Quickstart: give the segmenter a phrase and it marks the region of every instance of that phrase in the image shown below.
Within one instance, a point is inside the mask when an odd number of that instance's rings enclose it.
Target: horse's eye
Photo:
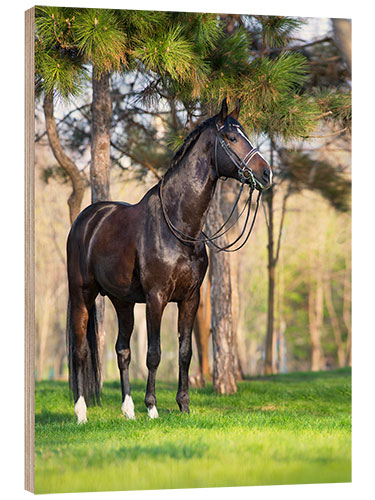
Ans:
[[[229,139],[231,142],[237,142],[237,140],[236,136],[230,136]]]

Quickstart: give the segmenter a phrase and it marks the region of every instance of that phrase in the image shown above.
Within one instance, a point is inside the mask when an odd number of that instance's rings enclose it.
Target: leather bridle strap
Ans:
[[[233,249],[229,249],[241,239],[245,232],[249,217],[250,212],[251,200],[253,190],[252,190],[249,198],[246,203],[248,203],[248,211],[245,223],[240,235],[231,243],[223,247],[221,247],[214,242],[209,240],[208,244],[212,245],[213,247],[217,249],[217,252],[223,251],[228,252],[234,252],[239,250],[245,245],[249,238],[253,228],[258,210],[259,206],[260,197],[262,193],[259,191],[256,203],[256,206],[253,218],[247,235],[244,241],[237,247]],[[202,234],[206,234],[203,232],[202,230]]]
[[[215,166],[216,172],[219,178],[221,177],[218,166],[217,146],[219,142],[224,151],[237,168],[241,182],[248,182],[250,179],[250,185],[254,188],[258,187],[261,191],[265,187],[256,179],[252,170],[249,166],[248,163],[256,154],[260,154],[257,148],[252,148],[243,159],[227,144],[223,138],[221,133],[221,129],[219,129],[216,134],[215,143]]]
[[[233,223],[223,231],[222,231],[229,221],[233,214],[238,203],[243,190],[244,184],[241,184],[241,188],[235,202],[230,214],[226,221],[223,224],[214,234],[210,236],[206,235],[202,230],[201,233],[204,237],[196,238],[186,234],[179,230],[172,222],[166,212],[163,194],[164,176],[159,183],[159,195],[164,218],[169,228],[176,238],[185,243],[198,243],[196,242],[208,243],[221,237],[229,231],[237,222],[244,212],[249,203],[253,189],[251,189],[250,194],[242,210]]]

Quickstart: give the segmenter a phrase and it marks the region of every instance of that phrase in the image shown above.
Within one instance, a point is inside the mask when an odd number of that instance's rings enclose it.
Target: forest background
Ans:
[[[354,163],[353,208],[353,261],[355,265],[353,277],[353,326],[356,333],[354,340],[353,359],[355,369],[353,381],[354,387],[354,414],[355,418],[353,480],[353,485],[323,485],[253,489],[254,494],[261,491],[264,498],[273,498],[276,490],[280,498],[298,499],[303,494],[307,499],[314,498],[319,493],[324,499],[335,493],[342,498],[352,498],[353,494],[371,490],[372,462],[369,455],[370,451],[368,429],[372,424],[373,398],[368,399],[368,382],[372,377],[372,361],[374,349],[374,337],[369,334],[373,297],[370,291],[374,275],[373,265],[369,266],[374,254],[374,239],[368,229],[368,219],[362,216],[371,212],[372,190],[374,170],[368,167],[368,145],[372,143],[372,128],[370,122],[374,106],[368,97],[375,70],[368,64],[368,52],[361,49],[371,46],[373,16],[364,16],[362,4],[350,4],[335,0],[329,3],[319,0],[311,4],[303,4],[288,0],[282,3],[270,0],[266,4],[257,6],[257,13],[262,14],[274,13],[284,15],[295,13],[304,16],[353,18],[353,53],[354,111],[353,159]],[[24,151],[20,144],[20,136],[24,112],[24,102],[22,98],[24,86],[23,64],[14,65],[14,60],[22,61],[24,50],[24,42],[22,34],[24,10],[30,7],[30,2],[22,1],[16,4],[6,4],[5,9],[7,16],[16,16],[18,20],[18,37],[14,36],[14,23],[6,23],[1,32],[3,44],[12,39],[12,50],[3,52],[3,66],[12,68],[14,78],[3,78],[1,82],[2,94],[14,97],[3,101],[2,135],[7,146],[4,157],[5,164],[12,167],[4,170],[5,186],[16,186],[16,197],[14,189],[4,190],[1,202],[3,210],[12,208],[12,217],[3,218],[3,234],[12,234],[13,245],[2,245],[3,278],[7,285],[0,290],[5,312],[4,330],[10,333],[4,341],[6,351],[21,353],[23,349],[24,318],[20,304],[24,279],[24,236],[22,195],[24,187],[23,174]],[[21,394],[23,389],[23,369],[16,369],[14,355],[4,357],[1,367],[1,373],[4,379],[11,373],[13,382],[3,386],[3,400],[13,400],[13,411],[2,412],[1,418],[8,468],[1,490],[19,498],[28,495],[23,490],[23,433],[18,431],[23,427],[23,397],[14,398],[14,394]],[[210,2],[206,0],[203,5],[208,11],[224,11],[224,2]],[[244,12],[243,1],[234,1],[232,11]],[[170,0],[159,0],[159,8],[171,9],[173,4]],[[189,4],[190,10],[198,10],[203,3],[192,0]],[[152,8],[152,2],[145,0],[139,3],[141,8]],[[239,497],[248,495],[246,488],[235,490]],[[362,172],[356,166],[364,166],[367,181],[362,183]],[[153,493],[162,496],[174,495],[173,491],[162,491]],[[84,3],[99,7],[101,2],[93,0]],[[110,6],[120,8],[120,2],[113,1]],[[181,496],[191,494],[187,490],[180,492]],[[362,411],[364,401],[366,405],[366,411]],[[140,496],[136,492],[128,496]],[[76,4],[67,0],[65,4]]]
[[[237,348],[238,377],[267,373],[328,369],[351,364],[351,247],[350,188],[351,166],[350,143],[350,100],[336,102],[325,102],[317,120],[326,114],[330,120],[318,124],[305,140],[295,140],[292,132],[276,145],[274,140],[267,140],[261,128],[253,130],[253,140],[260,145],[276,171],[276,186],[272,191],[272,202],[265,200],[249,244],[230,258],[233,326]],[[65,243],[70,223],[66,204],[71,188],[64,172],[51,153],[46,134],[41,98],[36,104],[36,297],[36,317],[37,335],[36,378],[67,378],[64,337],[67,288],[66,278]],[[137,95],[134,75],[120,76],[113,75],[111,79],[114,117],[110,181],[111,198],[134,203],[156,182],[166,167],[173,150],[194,124],[197,114],[192,105],[176,106],[175,100],[164,99],[164,106],[142,88]],[[306,58],[308,68],[304,86],[335,89],[339,95],[348,96],[352,71],[330,19],[291,19],[278,46],[272,39],[266,55],[271,58],[286,46]],[[55,100],[55,114],[61,142],[87,180],[87,171],[90,161],[90,132],[89,115],[91,94],[89,87],[82,95]],[[162,338],[163,354],[159,372],[162,379],[175,379],[177,372],[176,306],[170,304],[164,317]],[[146,339],[144,306],[137,307],[133,339],[132,374],[138,378],[146,377],[145,359]],[[117,327],[113,309],[108,301],[105,317],[104,371],[107,378],[117,377],[114,347]],[[250,21],[263,27],[263,43],[267,29],[272,30],[273,18],[249,17]],[[227,22],[227,29],[237,30],[247,17],[233,16]],[[208,284],[203,289],[202,302],[205,309],[210,309]],[[204,367],[206,379],[212,371],[212,351],[209,342],[208,365]],[[86,190],[81,209],[90,203],[89,189]],[[124,116],[123,99],[126,112],[132,111],[130,120],[123,125]],[[196,349],[191,374],[198,374]],[[270,304],[270,278],[275,293]],[[250,25],[246,28],[256,34],[259,27]],[[230,200],[234,190],[229,188],[225,196]],[[151,139],[158,142],[157,148],[152,144]],[[270,274],[270,258],[274,273]],[[270,326],[270,306],[273,320]]]

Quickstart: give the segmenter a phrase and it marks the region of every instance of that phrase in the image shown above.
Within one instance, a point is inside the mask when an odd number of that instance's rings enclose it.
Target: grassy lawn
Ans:
[[[212,393],[212,384],[205,388],[191,390],[191,415],[181,415],[175,402],[176,384],[157,381],[157,392],[159,419],[149,420],[143,401],[145,382],[132,382],[132,396],[135,404],[136,420],[130,421],[121,416],[121,394],[119,382],[106,382],[103,388],[102,406],[88,409],[88,424],[80,426],[76,424],[67,383],[44,381],[36,384],[35,461],[35,490],[39,493],[231,486],[335,482],[351,482],[351,370],[344,369],[330,372],[298,373],[253,379],[239,383],[237,394],[230,396],[217,396]]]

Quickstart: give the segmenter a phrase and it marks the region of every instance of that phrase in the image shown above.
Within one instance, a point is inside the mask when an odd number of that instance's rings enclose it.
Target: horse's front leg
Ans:
[[[155,397],[155,387],[156,373],[161,359],[160,336],[160,329],[162,314],[166,304],[161,298],[159,294],[155,293],[156,294],[149,294],[146,301],[146,311],[147,333],[148,346],[146,362],[148,370],[148,376],[145,400],[146,407],[150,418],[158,418],[156,395]]]
[[[176,400],[179,406],[181,412],[185,412],[189,413],[189,384],[188,373],[192,355],[192,331],[194,322],[200,299],[199,290],[197,290],[189,299],[182,301],[178,304],[179,309],[178,324],[179,348],[179,377],[178,390]]]

